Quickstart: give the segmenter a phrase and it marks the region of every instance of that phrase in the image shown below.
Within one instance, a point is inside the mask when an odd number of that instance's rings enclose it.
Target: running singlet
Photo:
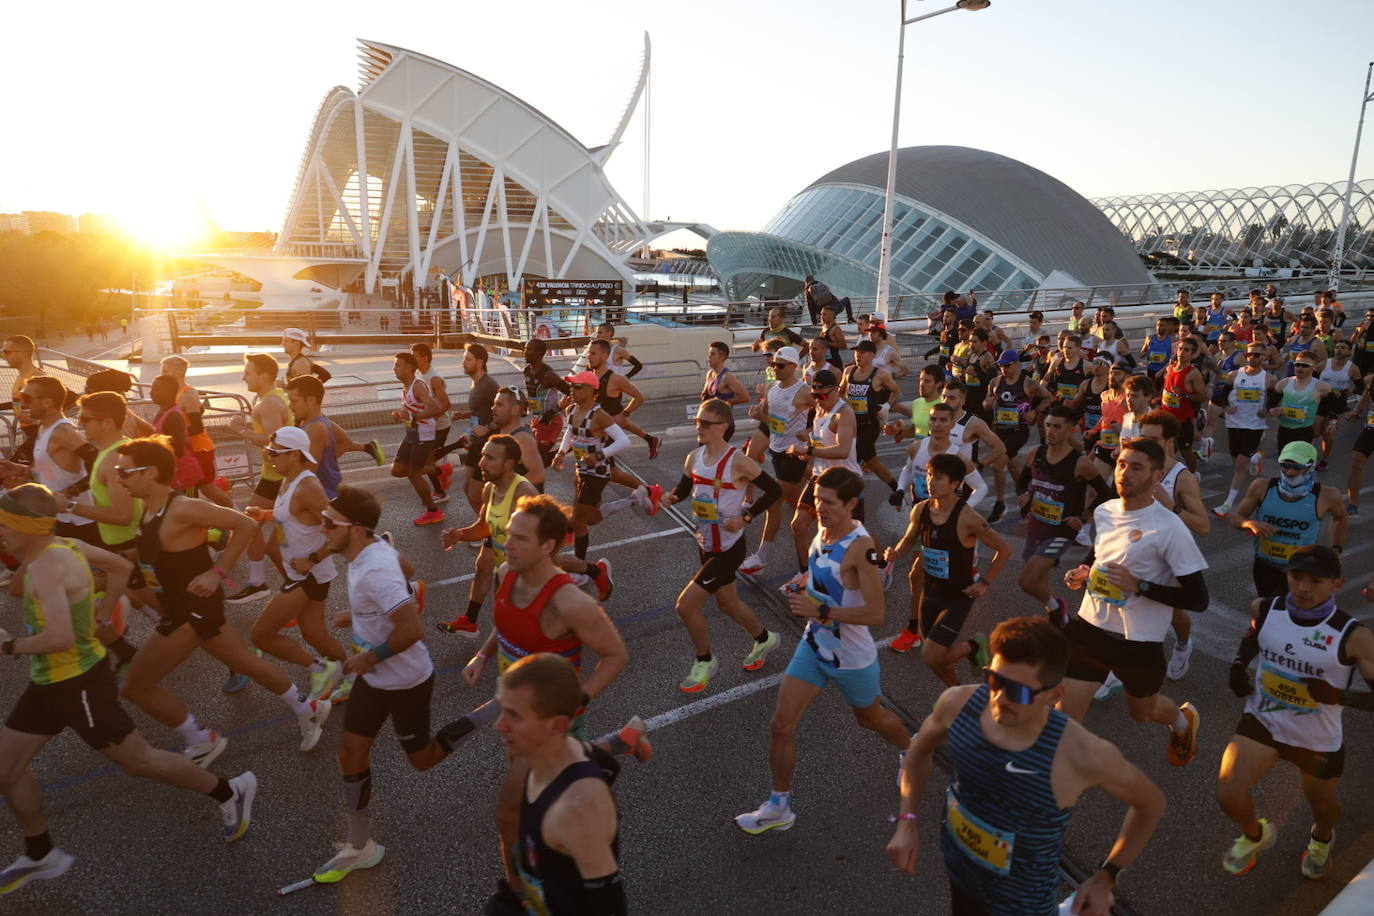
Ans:
[[[1224,306],[1214,311],[1209,308],[1205,314],[1205,323],[1203,327],[1207,343],[1215,343],[1219,337],[1226,322],[1226,310]]]
[[[122,545],[134,539],[137,535],[139,523],[142,515],[143,503],[141,499],[133,498],[133,515],[131,524],[121,526],[98,522],[97,526],[101,540],[107,545]],[[89,479],[89,487],[95,507],[110,507],[112,503],[108,486],[98,479],[97,473],[105,459],[121,445],[130,440],[121,438],[98,453],[92,468]]]
[[[1242,369],[1235,372],[1233,386],[1228,398],[1228,406],[1235,408],[1235,412],[1227,415],[1226,426],[1239,429],[1266,429],[1268,425],[1268,417],[1265,407],[1267,395],[1267,373],[1262,370],[1253,374],[1248,373]]]
[[[966,499],[961,496],[944,523],[936,523],[932,518],[932,502],[926,502],[918,519],[917,529],[922,547],[920,556],[927,588],[931,587],[934,580],[939,580],[939,584],[946,592],[962,590],[974,582],[974,546],[965,546],[959,536],[958,525],[960,517],[966,506]]]
[[[265,400],[272,399],[279,400],[287,415],[286,424],[291,425],[293,421],[285,393],[279,388],[274,388],[267,392],[256,396],[255,401],[255,406]],[[282,479],[282,474],[275,469],[269,459],[265,449],[260,449],[261,455],[261,479],[270,481]],[[259,435],[267,435],[266,431],[254,411],[252,415],[252,430]],[[405,402],[403,398],[403,407]]]
[[[279,490],[274,502],[273,511],[274,522],[279,526],[284,536],[281,546],[282,562],[287,578],[293,581],[302,581],[308,575],[321,584],[333,581],[337,574],[333,555],[326,555],[305,574],[300,573],[292,567],[291,561],[296,558],[308,558],[309,554],[324,546],[326,539],[322,526],[305,524],[298,520],[290,509],[295,490],[304,479],[317,477],[310,470],[302,470],[297,476]]]
[[[508,535],[508,529],[517,490],[521,484],[526,482],[526,478],[517,473],[513,477],[511,484],[499,501],[495,497],[495,489],[487,501],[485,516],[489,534],[488,541],[495,555],[495,560],[498,565],[506,561],[505,545]]]
[[[875,366],[866,380],[860,381],[854,373],[850,375],[847,391],[843,395],[854,411],[857,423],[870,425],[879,422],[879,411],[890,395],[887,389],[874,387],[873,383],[877,370]]]
[[[1082,517],[1086,485],[1076,478],[1076,465],[1082,453],[1075,449],[1069,449],[1066,457],[1055,463],[1049,463],[1046,445],[1041,445],[1034,452],[1031,465],[1029,516],[1027,534],[1032,540],[1041,541],[1056,537],[1074,538],[1077,532],[1064,522],[1068,517]]]
[[[63,491],[77,483],[87,476],[84,464],[79,461],[77,470],[69,471],[62,467],[50,456],[48,447],[54,431],[64,425],[76,428],[70,419],[62,417],[49,426],[40,429],[34,444],[32,472],[34,480],[56,493]],[[56,517],[59,522],[77,525],[92,524],[90,519],[59,511]],[[65,498],[58,496],[59,506],[65,503]],[[90,498],[83,496],[81,502],[89,502]],[[190,455],[189,448],[185,454]]]
[[[443,381],[443,377],[432,365],[428,371],[417,371],[417,377],[423,379],[433,395],[434,391],[433,380]],[[450,428],[452,420],[450,411],[445,410],[438,416],[434,418],[435,430],[440,431]]]
[[[204,428],[203,421],[203,411],[186,415],[187,425],[187,440],[192,451],[199,452],[209,452],[214,451],[214,442]],[[179,405],[183,395],[192,387],[183,383],[176,400]]]
[[[1080,356],[1077,367],[1069,369],[1066,362],[1061,361],[1049,378],[1047,386],[1055,396],[1063,400],[1069,400],[1076,395],[1081,384],[1086,377],[1083,367],[1083,360]]]
[[[1305,389],[1298,389],[1293,381],[1287,384],[1282,394],[1280,405],[1279,426],[1284,428],[1297,429],[1314,426],[1317,406],[1316,388],[1317,380],[1310,379]]]
[[[402,400],[402,407],[406,415],[404,423],[407,430],[415,429],[420,442],[433,442],[436,436],[437,424],[435,418],[416,419],[426,408],[425,403],[414,394],[414,390],[417,385],[423,383],[424,379],[417,373],[411,384],[407,386],[403,393]]]
[[[981,406],[987,395],[987,390],[990,380],[996,372],[995,368],[991,373],[980,364],[983,357],[979,356],[965,364],[957,374],[966,387],[967,391],[966,404],[975,405],[981,410]]]
[[[1315,625],[1294,622],[1283,597],[1276,597],[1262,613],[1257,637],[1259,648],[1253,691],[1246,699],[1245,710],[1259,720],[1279,742],[1320,752],[1334,752],[1341,748],[1343,740],[1340,704],[1323,702],[1313,696],[1308,680],[1323,681],[1336,691],[1348,690],[1355,668],[1345,653],[1345,644],[1358,622],[1337,608]]]
[[[619,394],[612,396],[608,394],[611,376],[621,374],[612,369],[608,369],[605,373],[599,376],[597,402],[598,406],[612,416],[620,415],[624,411],[623,395]]]
[[[1188,394],[1186,382],[1189,374],[1194,368],[1190,365],[1186,365],[1181,368],[1166,368],[1164,375],[1164,386],[1161,398],[1161,407],[1176,418],[1182,425],[1191,422],[1194,417],[1194,405]]]
[[[517,573],[507,572],[498,589],[494,602],[493,621],[496,631],[498,646],[498,669],[502,674],[511,665],[528,655],[546,652],[564,656],[580,673],[582,658],[582,643],[574,635],[552,639],[544,633],[540,623],[545,606],[557,590],[573,581],[567,573],[559,572],[547,582],[527,607],[516,607],[511,597]]]
[[[323,423],[327,434],[327,443],[322,453],[315,472],[326,494],[331,500],[337,496],[342,477],[342,473],[338,463],[336,440],[333,423],[327,418],[320,414],[306,423]]]
[[[574,419],[577,408],[575,405],[568,410],[568,422],[572,433],[571,448],[576,460],[576,472],[582,476],[599,477],[609,477],[614,463],[613,459],[604,455],[603,446],[609,441],[603,436],[595,434],[592,430],[592,417],[601,407],[594,404],[586,413],[581,424]]]
[[[1291,377],[1295,376],[1295,369],[1294,362],[1300,353],[1310,351],[1312,344],[1318,339],[1314,336],[1304,341],[1301,337],[1297,337],[1290,341],[1287,346],[1282,349],[1287,349],[1289,356],[1286,366],[1287,376]]]
[[[1351,377],[1352,362],[1347,361],[1345,365],[1339,369],[1334,368],[1334,360],[1328,360],[1319,376],[1319,380],[1326,383],[1331,387],[1333,396],[1339,396],[1343,402],[1347,399],[1355,384]]]
[[[701,550],[710,553],[720,553],[732,547],[744,533],[744,529],[732,532],[724,528],[724,523],[743,514],[745,492],[734,484],[733,461],[738,451],[735,447],[728,448],[721,460],[713,465],[706,461],[706,446],[695,451],[691,472],[692,478],[691,507],[695,526],[695,535]]]
[[[700,400],[704,402],[715,399],[727,404],[731,402],[733,395],[726,393],[721,393],[720,387],[723,377],[731,372],[728,368],[722,368],[705,385],[700,395]]]
[[[940,836],[941,853],[951,881],[977,898],[988,916],[1053,916],[1058,910],[1058,866],[1072,807],[1061,809],[1055,797],[1051,775],[1056,751],[1067,723],[1066,714],[1051,708],[1045,727],[1030,748],[1012,752],[991,743],[984,734],[980,720],[989,700],[989,688],[979,685],[951,724],[947,741],[955,772],[946,795],[944,823]]]
[[[817,406],[810,436],[810,445],[813,450],[838,444],[838,433],[834,428],[834,422],[845,404],[843,400],[837,398],[835,405],[829,413],[824,412]],[[812,457],[812,473],[817,476],[830,467],[844,467],[857,473],[862,473],[856,455],[856,437],[851,437],[848,456],[844,458],[832,458]]]
[[[1082,429],[1091,430],[1097,426],[1102,416],[1102,397],[1104,392],[1108,390],[1105,386],[1101,391],[1094,390],[1094,381],[1090,380],[1084,392],[1084,411],[1082,419]]]
[[[797,434],[805,428],[806,412],[798,409],[795,405],[796,394],[807,382],[803,379],[799,379],[786,389],[780,383],[775,383],[767,393],[767,403],[768,415],[765,421],[768,429],[770,450],[776,452],[785,452],[792,446],[798,444]]]
[[[1163,370],[1170,360],[1173,349],[1172,335],[1161,338],[1157,335],[1150,335],[1145,356],[1148,371],[1153,374]]]
[[[806,591],[813,601],[837,607],[851,607],[863,605],[861,591],[846,589],[841,576],[843,560],[847,551],[856,538],[868,535],[862,523],[855,522],[854,529],[832,545],[825,543],[820,530],[814,537],[808,553],[808,577]],[[802,637],[821,664],[844,670],[865,668],[877,661],[876,647],[868,626],[838,622],[833,620],[823,623],[818,619],[809,619]]]
[[[1258,558],[1280,569],[1284,568],[1292,554],[1299,547],[1315,544],[1320,533],[1321,521],[1317,511],[1318,489],[1316,485],[1298,501],[1284,500],[1279,492],[1277,479],[1272,479],[1254,516],[1254,520],[1273,526],[1276,530],[1270,537],[1256,538],[1255,551]]]
[[[1015,383],[999,380],[994,389],[994,400],[993,419],[995,427],[999,430],[1006,431],[1026,426],[1025,413],[1030,409],[1030,399],[1025,392],[1025,377],[1019,377]]]
[[[591,760],[582,760],[569,765],[548,784],[534,801],[528,800],[528,783],[522,792],[519,819],[519,844],[517,868],[521,880],[526,912],[534,916],[575,916],[586,911],[583,900],[583,877],[574,859],[553,849],[544,842],[542,835],[542,822],[549,809],[573,782],[583,779],[605,779],[600,767]],[[618,830],[612,842],[612,853],[618,858]]]
[[[911,419],[915,434],[919,439],[929,436],[929,418],[931,410],[935,404],[941,403],[937,400],[931,401],[919,396],[912,400],[911,413]]]
[[[212,569],[214,563],[206,541],[182,551],[170,551],[162,549],[160,534],[167,510],[175,499],[186,497],[173,493],[160,511],[151,517],[145,513],[141,521],[137,542],[138,562],[149,587],[158,592],[164,619],[186,624],[192,616],[222,616],[224,593],[222,584],[217,586],[211,595],[204,597],[193,595],[185,587],[199,575]]]
[[[65,549],[75,554],[86,572],[86,594],[66,609],[70,616],[74,639],[72,646],[56,652],[30,655],[29,660],[29,675],[32,682],[38,685],[50,685],[84,674],[106,657],[106,651],[95,634],[96,625],[93,599],[94,583],[89,567],[78,549],[67,538],[56,538],[43,549]],[[31,589],[30,576],[24,576],[23,604],[26,635],[35,636],[49,629],[49,610],[60,614],[64,608],[45,609]]]

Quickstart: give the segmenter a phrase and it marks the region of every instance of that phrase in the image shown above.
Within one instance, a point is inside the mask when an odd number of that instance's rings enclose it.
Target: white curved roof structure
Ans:
[[[413,51],[373,41],[359,41],[361,89],[333,88],[322,101],[313,124],[277,249],[277,255],[308,259],[350,259],[360,263],[366,290],[373,292],[381,276],[409,277],[408,283],[421,284],[436,270],[471,282],[480,276],[505,275],[512,290],[524,275],[553,278],[633,280],[625,259],[649,237],[644,223],[610,184],[602,169],[628,119],[628,110],[611,143],[591,150],[532,105],[471,73]],[[630,100],[637,105],[648,70],[647,36],[639,83]]]

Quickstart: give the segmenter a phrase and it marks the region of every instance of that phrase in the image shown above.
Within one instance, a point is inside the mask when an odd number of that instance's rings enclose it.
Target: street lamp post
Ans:
[[[1370,62],[1367,69],[1366,82],[1362,96],[1362,103],[1346,190],[1343,203],[1342,214],[1335,241],[1331,270],[1328,279],[1328,288],[1339,290],[1340,273],[1343,263],[1345,241],[1351,209],[1351,201],[1363,126],[1367,104],[1374,98],[1370,91],[1371,77],[1374,73],[1374,62]]]
[[[900,0],[900,19],[892,134],[888,165],[882,235],[880,245],[880,253],[875,311],[883,322],[887,320],[890,285],[891,238],[892,229],[901,98],[904,52],[905,26],[958,10],[977,11],[985,9],[991,5],[991,0],[958,0],[954,5],[929,13],[910,18],[906,17],[906,0]]]

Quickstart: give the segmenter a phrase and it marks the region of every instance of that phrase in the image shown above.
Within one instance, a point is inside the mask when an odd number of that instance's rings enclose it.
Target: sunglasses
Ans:
[[[85,424],[105,418],[98,417],[93,415],[79,414],[77,419],[80,423]]]
[[[137,466],[133,467],[118,467],[115,469],[118,476],[121,480],[126,480],[135,473],[142,471],[153,469],[153,466]]]
[[[1059,681],[1041,688],[1034,688],[1007,678],[989,669],[985,674],[985,682],[989,690],[1001,693],[1008,701],[1021,705],[1029,705],[1036,696],[1058,686]]]
[[[322,515],[321,518],[322,527],[326,530],[333,530],[339,528],[355,526],[357,524],[350,521],[343,521],[337,520],[328,515]]]
[[[700,418],[694,418],[693,422],[698,427],[714,425],[728,425],[728,421],[709,420]]]
[[[1295,368],[1304,369],[1312,369],[1314,364],[1303,362],[1296,362],[1294,364]]]
[[[1261,359],[1264,357],[1264,353],[1260,352],[1255,352],[1253,353],[1246,353],[1246,359]]]
[[[1311,468],[1311,464],[1300,463],[1291,461],[1280,461],[1280,469],[1285,472],[1298,473],[1305,472]]]
[[[835,390],[838,386],[817,387],[812,386],[810,390],[814,393],[823,393]]]

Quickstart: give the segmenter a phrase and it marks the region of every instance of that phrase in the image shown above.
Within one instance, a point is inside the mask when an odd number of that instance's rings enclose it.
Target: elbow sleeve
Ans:
[[[753,484],[760,489],[761,494],[746,510],[752,519],[764,513],[781,497],[781,488],[778,482],[765,471],[761,470],[758,476],[752,480]]]
[[[607,429],[606,434],[612,442],[601,450],[606,457],[611,457],[629,447],[630,443],[629,439],[623,428],[616,424],[612,424]]]
[[[678,502],[687,499],[691,493],[693,484],[690,478],[686,474],[682,474],[672,494]]]

